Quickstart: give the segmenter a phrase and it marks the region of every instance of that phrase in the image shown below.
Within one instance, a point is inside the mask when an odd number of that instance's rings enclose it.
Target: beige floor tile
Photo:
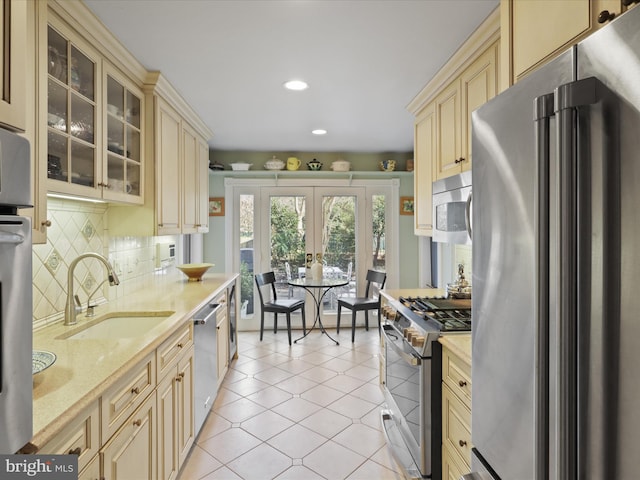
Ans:
[[[347,477],[360,467],[367,459],[360,455],[336,443],[329,440],[303,459],[303,465],[328,479],[334,480],[343,479]]]
[[[264,441],[285,430],[294,425],[294,422],[272,411],[268,410],[255,416],[248,420],[241,423],[241,428]]]
[[[302,398],[298,397],[294,397],[289,400],[278,405],[271,410],[286,417],[295,422],[298,422],[311,415],[323,407]]]
[[[234,368],[235,370],[239,371],[248,375],[254,375],[259,372],[268,369],[272,367],[269,363],[258,361],[260,360],[254,360],[252,361],[246,361],[242,363],[237,364]]]
[[[191,451],[183,469],[182,470],[179,478],[182,480],[192,480],[199,479],[223,466],[220,462],[203,449],[197,446],[194,446]]]
[[[318,351],[315,351],[304,355],[299,358],[308,363],[315,365],[319,365],[324,363],[330,360],[335,357],[328,354],[322,353]]]
[[[377,463],[382,465],[388,469],[397,472],[401,472],[401,468],[399,466],[396,462],[388,446],[385,444],[373,455],[369,458]]]
[[[325,384],[324,385],[341,391],[345,393],[349,393],[354,390],[366,383],[364,380],[360,380],[354,377],[349,376],[345,375],[338,375],[322,383]]]
[[[246,398],[242,398],[238,400],[224,405],[219,408],[215,408],[214,412],[233,423],[239,423],[248,419],[260,413],[266,409]]]
[[[378,382],[378,376],[376,376],[376,383],[371,382],[367,383],[349,393],[352,395],[367,401],[378,404],[384,401],[384,397],[383,392]]]
[[[307,468],[303,466],[298,466],[294,465],[288,469],[278,476],[277,476],[275,480],[326,480],[325,478],[319,475]]]
[[[266,370],[256,373],[253,377],[270,385],[273,385],[293,376],[293,374],[289,372],[282,369],[275,367],[273,367]]]
[[[325,368],[322,366],[316,366],[299,374],[300,376],[311,380],[316,382],[321,383],[337,375],[335,371]]]
[[[377,407],[377,404],[372,403],[350,395],[346,395],[326,407],[349,418],[355,419],[359,419]]]
[[[345,375],[347,375],[363,380],[369,381],[372,379],[379,377],[379,368],[371,368],[361,364],[345,371]]]
[[[245,480],[250,480],[273,479],[293,465],[291,459],[267,444],[263,443],[232,461],[227,466]]]
[[[322,367],[330,369],[338,373],[344,373],[347,369],[351,368],[355,365],[350,361],[338,358],[334,358],[322,364]]]
[[[215,409],[227,404],[238,400],[242,398],[242,396],[237,394],[226,388],[225,384],[223,384],[222,388],[219,389],[216,399],[214,402],[213,408]]]
[[[296,424],[273,437],[267,443],[293,459],[301,459],[327,441],[327,438],[312,431],[302,425]]]
[[[246,396],[268,387],[269,383],[264,382],[256,378],[252,377],[248,377],[246,378],[230,384],[225,384],[225,388],[232,391],[237,394],[242,396]]]
[[[324,385],[319,385],[312,388],[301,394],[301,398],[307,400],[324,407],[335,401],[345,395],[345,393],[338,390],[333,389]]]
[[[214,411],[210,412],[205,421],[196,440],[198,443],[206,440],[232,427],[231,422],[218,415]]]
[[[228,464],[232,460],[252,449],[262,443],[258,438],[239,428],[231,428],[203,442],[198,443],[200,447],[224,464]]]
[[[312,388],[318,384],[318,383],[300,376],[294,376],[276,384],[277,387],[290,393],[298,395]]]
[[[278,368],[289,372],[293,374],[299,374],[309,369],[314,367],[314,365],[299,359],[293,359],[278,365]]]
[[[331,438],[352,424],[352,420],[342,415],[327,409],[321,409],[303,420],[299,423],[302,425],[317,433],[321,434],[327,438]]]
[[[293,394],[285,391],[274,386],[270,386],[266,388],[248,396],[247,398],[260,405],[266,408],[272,408],[281,403],[292,398]]]
[[[342,445],[368,458],[379,450],[385,443],[384,435],[378,430],[370,427],[361,423],[354,423],[333,437],[332,441]]]
[[[347,477],[347,480],[369,480],[373,479],[380,480],[405,480],[403,475],[392,470],[390,470],[379,464],[368,459],[364,464],[359,467],[356,471]]]
[[[224,466],[204,477],[202,480],[245,480],[226,467]],[[183,480],[191,480],[193,479],[184,478]]]

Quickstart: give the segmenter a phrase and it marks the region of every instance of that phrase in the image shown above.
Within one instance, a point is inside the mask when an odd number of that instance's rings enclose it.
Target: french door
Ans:
[[[387,261],[397,257],[397,252],[389,251],[397,242],[387,232],[393,232],[396,221],[391,213],[397,211],[396,192],[388,186],[344,185],[301,185],[280,181],[279,185],[251,186],[244,183],[226,192],[233,215],[233,225],[228,239],[240,252],[233,252],[232,270],[241,272],[241,318],[239,330],[258,330],[260,320],[260,305],[253,277],[256,273],[275,271],[277,296],[287,298],[306,298],[307,326],[313,322],[316,305],[305,290],[288,285],[287,280],[305,276],[312,262],[321,261],[324,275],[348,280],[348,285],[328,291],[320,307],[324,326],[335,326],[338,297],[364,295],[366,271],[371,268],[388,272]],[[301,328],[300,312],[292,316],[293,328]],[[265,324],[272,325],[270,314]],[[280,328],[286,328],[282,319]]]

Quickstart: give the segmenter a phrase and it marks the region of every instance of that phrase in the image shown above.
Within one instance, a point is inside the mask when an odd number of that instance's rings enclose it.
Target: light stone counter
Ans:
[[[78,325],[66,327],[60,322],[34,332],[33,343],[34,350],[46,350],[57,354],[56,362],[50,367],[34,377],[33,402],[33,436],[31,443],[36,447],[42,446],[61,430],[67,423],[98,398],[101,394],[186,322],[190,321],[193,314],[236,279],[238,275],[212,274],[205,275],[202,282],[188,282],[183,274],[176,270],[175,274],[155,275],[140,291],[96,307],[94,317],[87,319],[82,313],[78,317]],[[132,338],[112,339],[89,339],[75,340],[58,338],[105,314],[119,311],[167,311],[174,312],[167,318],[159,318],[157,325],[143,335]]]
[[[439,339],[440,343],[451,351],[469,365],[471,365],[472,359],[472,341],[470,333],[465,333],[463,334],[453,334],[441,336]]]

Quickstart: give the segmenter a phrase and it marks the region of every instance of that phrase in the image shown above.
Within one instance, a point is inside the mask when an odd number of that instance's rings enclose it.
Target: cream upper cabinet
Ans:
[[[420,235],[432,235],[432,182],[470,169],[472,164],[471,139],[471,113],[499,91],[500,10],[496,9],[470,37],[449,61],[409,104],[408,109],[415,115],[414,130],[414,152],[415,160],[414,182],[415,234]]]
[[[435,176],[434,180],[450,176],[460,171],[460,163],[465,160],[462,156],[461,134],[461,98],[460,81],[456,80],[446,88],[435,100],[437,133],[436,157],[435,166]]]
[[[503,84],[505,88],[517,81],[608,22],[612,14],[619,15],[624,9],[621,0],[574,0],[568,1],[546,0],[501,0],[501,10],[503,35],[502,41],[504,73]]]
[[[433,226],[432,213],[432,168],[436,153],[436,129],[435,106],[433,102],[423,109],[416,118],[414,129],[414,154],[415,158],[414,165],[414,231],[416,235],[431,235]]]
[[[183,194],[183,214],[182,233],[200,233],[208,231],[208,146],[188,124],[183,124],[183,155],[184,159]]]
[[[21,0],[0,0],[0,37],[3,41],[3,46],[0,52],[0,126],[21,132],[26,130],[27,104],[27,59],[29,58],[27,48],[27,14],[28,2]]]
[[[157,231],[159,235],[180,233],[181,223],[181,193],[182,172],[180,160],[182,156],[181,133],[181,120],[178,114],[161,98],[155,96],[156,112],[156,142],[155,146],[156,154],[156,170],[157,186],[156,199],[158,207]]]

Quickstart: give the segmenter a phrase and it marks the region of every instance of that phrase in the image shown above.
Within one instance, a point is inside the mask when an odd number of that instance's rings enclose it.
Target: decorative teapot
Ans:
[[[307,166],[309,170],[311,170],[316,171],[321,169],[323,165],[323,164],[315,159],[313,159],[313,161],[307,163]]]
[[[298,170],[301,164],[301,162],[298,158],[294,157],[289,157],[287,160],[286,166],[287,170]]]
[[[380,170],[385,171],[391,171],[395,170],[396,162],[396,161],[391,159],[389,160],[382,160],[379,162],[379,166]]]

